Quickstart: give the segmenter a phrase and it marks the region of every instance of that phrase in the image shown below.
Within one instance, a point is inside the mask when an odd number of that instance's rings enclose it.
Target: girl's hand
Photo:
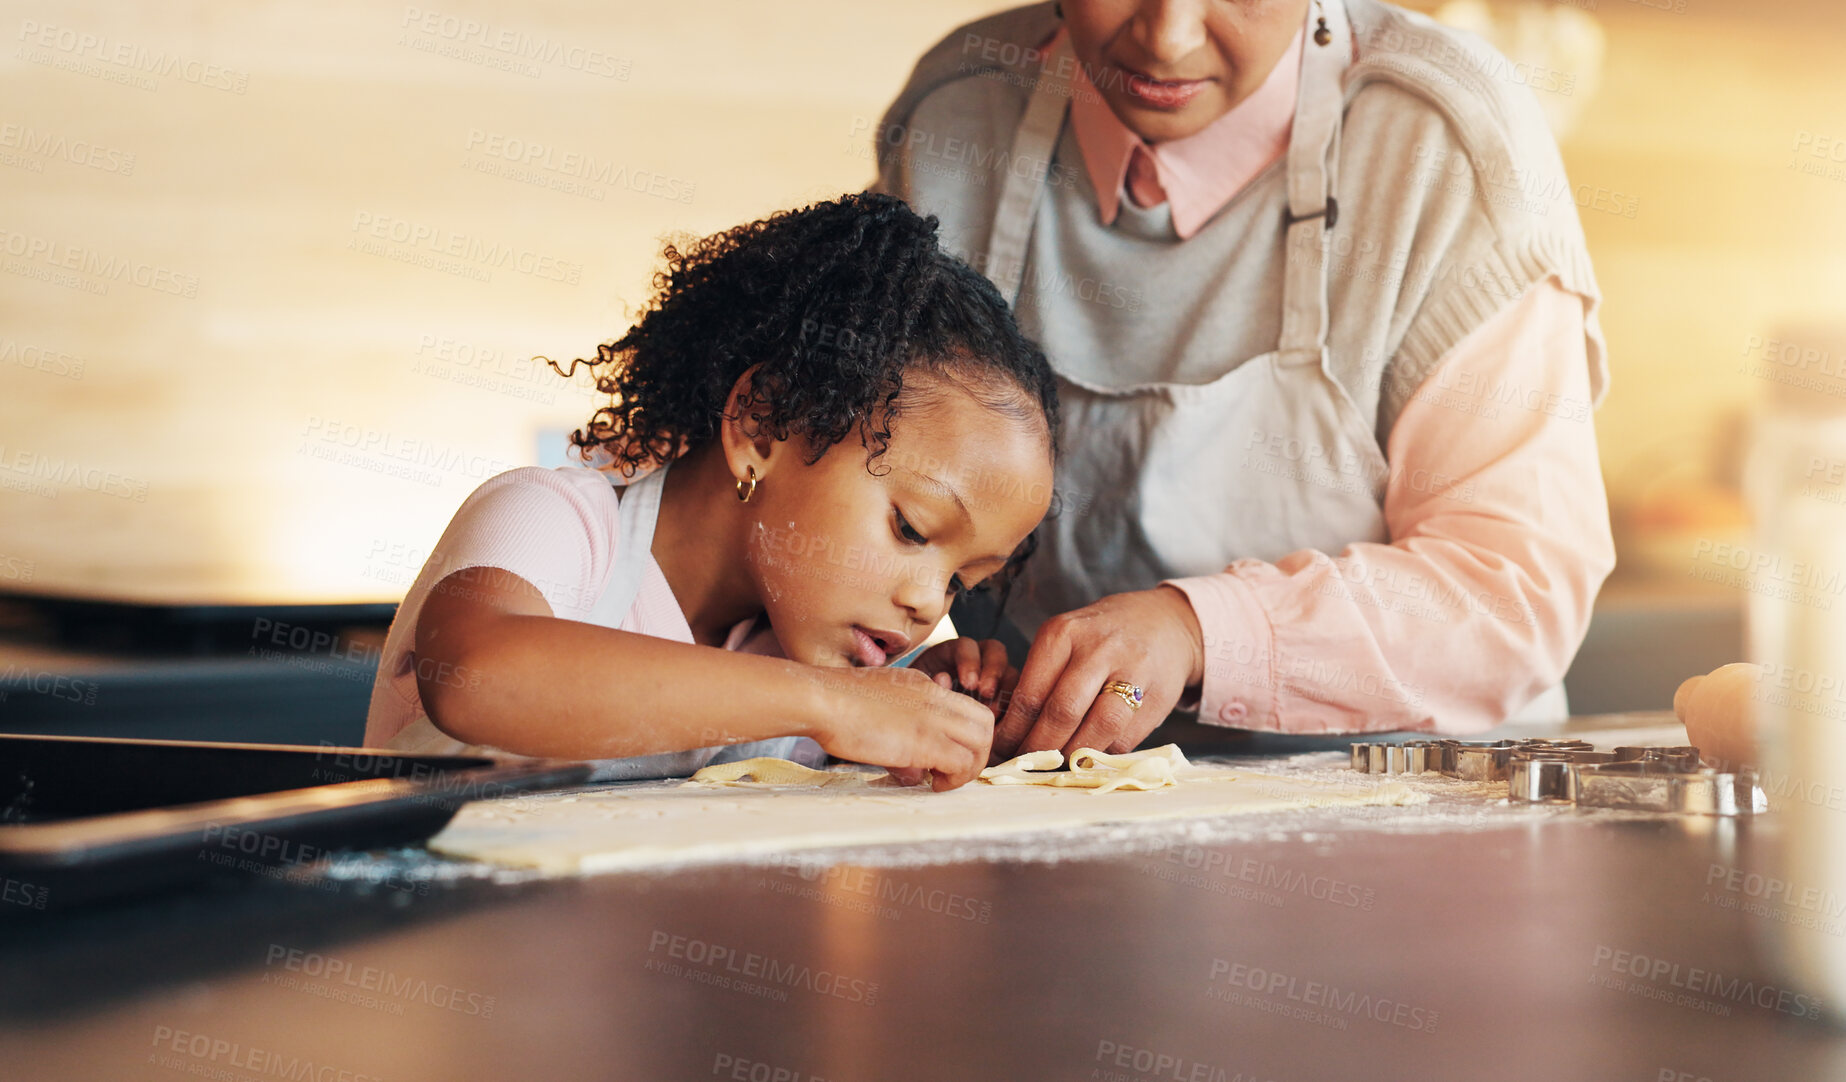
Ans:
[[[971,695],[992,711],[996,720],[1003,712],[1020,675],[1020,670],[1010,665],[1005,647],[999,640],[985,640],[963,637],[935,644],[916,658],[909,667],[928,674],[942,686]]]
[[[887,767],[900,779],[911,785],[928,775],[936,792],[954,789],[974,779],[985,766],[993,733],[994,712],[915,668],[819,669],[824,689],[822,719],[811,734],[832,756]]]

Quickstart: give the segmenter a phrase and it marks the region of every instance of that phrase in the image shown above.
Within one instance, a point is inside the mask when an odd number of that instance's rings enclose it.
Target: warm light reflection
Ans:
[[[528,361],[535,352],[571,357],[620,332],[646,296],[663,234],[712,231],[796,203],[863,187],[874,170],[865,135],[928,44],[992,4],[866,5],[814,0],[793,10],[738,3],[645,9],[529,6],[493,17],[517,32],[583,42],[607,62],[514,73],[441,55],[398,11],[340,2],[290,13],[197,6],[58,13],[60,24],[218,65],[226,85],[154,75],[154,90],[22,58],[0,70],[0,92],[24,142],[0,168],[4,226],[30,254],[0,280],[0,567],[31,566],[33,590],[171,601],[393,601],[416,571],[395,562],[432,544],[459,502],[495,469],[538,461],[540,435],[580,424],[592,402]],[[1444,17],[1485,29],[1520,63],[1556,73],[1531,88],[1564,133],[1561,149],[1600,282],[1613,382],[1596,422],[1625,574],[1686,580],[1688,543],[1738,535],[1737,431],[1782,370],[1764,346],[1800,327],[1835,328],[1808,343],[1846,365],[1838,299],[1846,293],[1846,76],[1798,21],[1729,8],[1663,11],[1640,4],[1502,2],[1447,4]],[[43,150],[55,140],[99,149],[81,162]],[[681,76],[687,56],[699,57],[701,78],[690,87]]]

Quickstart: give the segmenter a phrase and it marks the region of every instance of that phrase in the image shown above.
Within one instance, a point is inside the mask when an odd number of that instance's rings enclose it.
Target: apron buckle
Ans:
[[[1329,195],[1326,200],[1326,205],[1322,210],[1297,216],[1285,212],[1285,221],[1288,226],[1324,215],[1326,219],[1325,228],[1331,230],[1337,224],[1338,216],[1338,206],[1337,201],[1333,196]]]

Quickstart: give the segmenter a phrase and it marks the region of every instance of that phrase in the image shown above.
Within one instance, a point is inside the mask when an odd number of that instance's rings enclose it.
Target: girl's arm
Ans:
[[[835,756],[883,766],[931,770],[938,790],[953,788],[971,779],[986,762],[993,714],[973,699],[942,688],[923,673],[905,669],[826,669],[781,659],[683,643],[556,617],[539,589],[510,571],[477,567],[454,572],[436,585],[423,603],[415,632],[419,694],[432,723],[455,739],[525,755],[581,759],[626,757],[793,735],[810,736]]]

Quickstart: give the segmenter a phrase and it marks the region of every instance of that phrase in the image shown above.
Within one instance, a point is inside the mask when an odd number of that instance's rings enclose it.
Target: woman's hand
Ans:
[[[1020,676],[1020,670],[1010,665],[1005,646],[997,640],[984,640],[962,637],[935,644],[918,656],[909,667],[929,675],[943,686],[972,696],[992,711],[996,721],[1003,711]]]
[[[994,712],[971,697],[948,690],[948,673],[935,677],[914,668],[819,669],[824,690],[819,718],[810,733],[829,753],[843,759],[887,767],[901,780],[913,784],[928,775],[935,791],[952,790],[974,779],[985,765],[993,732]]]
[[[1107,596],[1083,608],[1051,617],[1040,627],[1005,713],[993,736],[991,762],[1034,751],[1058,748],[1067,755],[1083,746],[1113,753],[1133,750],[1168,714],[1185,689],[1203,679],[1203,633],[1186,595],[1177,588],[1165,585],[1148,590]],[[1140,686],[1145,693],[1140,710],[1130,707],[1121,696],[1102,690],[1113,679]]]

